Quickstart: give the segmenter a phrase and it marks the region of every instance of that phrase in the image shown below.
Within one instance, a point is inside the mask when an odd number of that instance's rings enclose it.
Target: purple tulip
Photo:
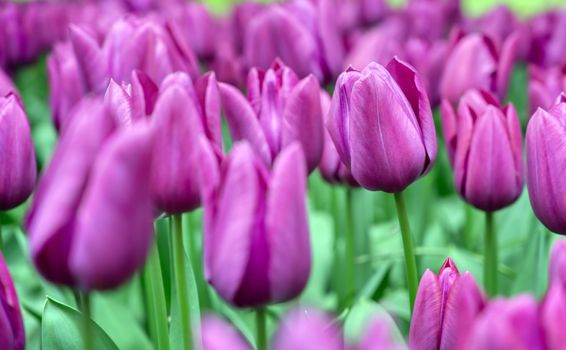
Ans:
[[[411,29],[412,35],[430,42],[443,38],[454,24],[460,20],[460,0],[410,0],[405,11],[405,15],[409,21],[407,24]]]
[[[477,318],[471,327],[466,327],[465,332],[469,333],[468,341],[461,343],[463,349],[475,350],[534,349],[545,349],[542,330],[540,326],[540,318],[538,307],[535,300],[530,295],[521,295],[510,300],[496,299],[490,302],[483,311]]]
[[[447,258],[437,275],[428,269],[422,277],[418,289],[411,323],[409,339],[410,348],[415,350],[426,349],[453,349],[467,337],[466,333],[485,304],[485,298],[478,288],[472,276],[469,272],[461,274],[450,258]]]
[[[548,67],[566,64],[566,46],[565,42],[566,24],[566,10],[562,9],[557,9],[546,12],[535,17],[528,23],[528,28],[530,39],[530,44],[529,61],[544,67]]]
[[[514,32],[518,30],[521,30],[519,21],[509,7],[505,5],[498,5],[485,14],[478,18],[471,19],[467,25],[470,30],[483,33],[491,38],[496,46],[496,47],[501,48],[506,39]]]
[[[362,187],[372,190],[379,190],[387,192],[399,192],[430,170],[436,158],[436,135],[429,102],[421,82],[414,69],[395,57],[386,67],[371,62],[361,73],[351,68],[339,76],[334,93],[327,127],[343,163],[350,169],[353,176]]]
[[[252,348],[242,336],[228,323],[219,317],[209,315],[204,317],[201,323],[202,349],[200,350],[251,350]]]
[[[516,110],[512,104],[501,108],[497,101],[490,93],[484,91],[470,90],[461,98],[457,114],[448,101],[444,100],[442,104],[442,120],[444,135],[447,144],[448,154],[454,169],[455,185],[456,189],[465,200],[477,208],[486,211],[495,211],[507,206],[514,202],[522,192],[523,186],[523,170],[521,129]]]
[[[539,220],[552,231],[562,234],[566,234],[566,203],[564,199],[566,195],[566,185],[563,174],[563,165],[565,161],[563,148],[566,131],[564,124],[566,120],[566,94],[562,94],[557,100],[555,105],[547,110],[539,108],[531,118],[528,125],[526,134],[527,164],[527,186],[532,207]]]
[[[546,344],[546,349],[551,350],[555,350],[564,349],[566,342],[566,334],[563,329],[563,326],[566,322],[566,291],[564,285],[551,285],[549,290],[542,303],[540,312],[541,324],[544,333]]]
[[[29,197],[33,190],[36,178],[36,168],[34,146],[32,142],[30,126],[22,104],[18,97],[12,93],[10,93],[4,97],[0,97],[0,210],[8,210],[16,207],[21,204]]]
[[[0,97],[1,97],[5,96],[11,92],[16,93],[16,89],[13,84],[9,76],[0,68]]]
[[[391,325],[388,320],[380,317],[377,317],[371,321],[365,332],[360,344],[357,349],[360,350],[372,350],[376,349],[399,350],[406,349],[406,346],[399,341],[394,335],[392,331]]]
[[[566,91],[566,66],[562,67],[553,67],[545,68],[535,65],[529,65],[528,70],[529,81],[528,84],[528,98],[530,115],[534,114],[539,107],[546,110],[552,107],[557,96],[559,96],[562,91]]]
[[[519,34],[510,35],[499,50],[490,38],[483,34],[475,33],[464,36],[456,41],[449,53],[440,87],[442,97],[455,105],[464,93],[471,89],[486,90],[495,94],[501,102],[504,99],[517,48]]]
[[[14,350],[23,350],[25,347],[25,331],[19,302],[12,278],[5,262],[4,257],[0,253],[0,348]]]
[[[317,310],[305,308],[299,308],[290,312],[281,323],[273,341],[273,350],[307,350],[314,349],[337,350],[344,350],[345,348],[341,331],[336,325],[334,320],[327,315]]]
[[[216,153],[221,152],[222,146],[220,106],[220,98],[217,84],[214,73],[209,73],[196,82],[194,88],[189,76],[183,73],[176,73],[167,77],[162,84],[153,115],[153,120],[155,127],[155,139],[153,153],[155,159],[151,177],[152,189],[157,207],[169,213],[180,213],[196,209],[201,203],[199,182],[195,172],[199,165],[199,153],[198,148],[200,136],[205,136],[214,146]]]
[[[311,75],[299,80],[293,71],[279,61],[275,61],[271,68],[265,72],[258,69],[251,69],[248,78],[248,100],[235,87],[225,84],[219,84],[222,97],[223,107],[233,139],[237,141],[246,139],[267,164],[271,164],[283,148],[296,141],[300,143],[306,156],[306,163],[309,172],[314,170],[318,164],[322,155],[324,136],[320,97],[320,88],[317,80]]]
[[[89,103],[85,103],[62,136],[56,148],[54,156],[40,183],[25,223],[30,239],[31,256],[37,268],[45,278],[52,282],[75,286],[85,290],[114,288],[129,279],[144,262],[153,238],[153,205],[149,189],[149,177],[139,175],[148,173],[151,159],[151,129],[144,123],[138,123],[131,127],[114,132],[116,123],[101,101],[93,100]]]
[[[549,283],[551,286],[557,284],[563,285],[566,289],[566,240],[558,240],[554,245],[552,251],[549,264]]]
[[[204,270],[206,278],[222,298],[238,307],[259,306],[270,303],[287,301],[297,296],[304,288],[308,279],[311,264],[310,243],[305,201],[306,181],[305,160],[300,146],[296,143],[285,148],[274,162],[273,171],[269,171],[247,143],[237,143],[219,170],[215,156],[206,141],[201,141],[204,150],[201,154],[201,168],[204,196]]]

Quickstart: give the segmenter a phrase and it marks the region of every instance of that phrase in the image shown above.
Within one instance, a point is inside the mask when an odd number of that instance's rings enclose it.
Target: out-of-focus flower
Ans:
[[[461,16],[460,9],[460,0],[409,0],[404,14],[409,20],[407,24],[411,29],[412,35],[428,41],[434,41],[443,38],[448,32],[453,25],[459,21]]]
[[[200,326],[201,327],[202,345],[202,350],[252,350],[251,346],[244,339],[229,323],[218,317],[210,315],[206,315],[203,319]]]
[[[155,126],[154,159],[151,178],[152,190],[157,207],[169,213],[180,213],[196,209],[201,204],[199,180],[194,171],[199,167],[199,142],[201,135],[214,145],[215,152],[221,152],[222,146],[220,106],[220,98],[217,84],[214,73],[209,73],[198,80],[194,87],[189,76],[183,73],[175,73],[165,79],[160,89],[160,95],[157,101],[153,115],[153,121]]]
[[[566,321],[566,292],[564,284],[560,284],[552,285],[551,283],[549,290],[542,303],[540,313],[541,323],[541,327],[544,333],[546,349],[551,350],[557,350],[564,349],[566,342],[566,334],[562,328]]]
[[[456,104],[465,92],[472,89],[486,90],[495,94],[501,102],[504,98],[507,90],[508,80],[511,72],[517,49],[517,44],[520,36],[515,33],[507,38],[499,50],[492,40],[484,34],[478,33],[472,33],[457,39],[450,50],[440,85],[441,96],[452,104]],[[453,36],[458,36],[458,33],[453,33]]]
[[[552,67],[546,68],[535,65],[529,65],[528,70],[528,74],[529,78],[528,83],[528,100],[530,115],[536,112],[537,108],[542,108],[546,110],[552,107],[557,96],[561,94],[562,91],[566,91],[566,65],[562,67]]]
[[[423,86],[414,69],[405,63],[395,58],[385,67],[372,62],[361,72],[349,69],[339,76],[334,93],[327,127],[342,161],[351,171],[354,178],[364,188],[389,192],[399,192],[430,170],[436,158],[436,137],[431,108]]]
[[[10,92],[17,93],[16,89],[13,84],[9,76],[0,68],[0,97],[7,96]]]
[[[17,350],[24,350],[26,341],[24,326],[18,298],[13,281],[2,254],[0,254],[0,346],[2,349]]]
[[[506,39],[514,32],[521,29],[519,21],[509,7],[505,5],[499,5],[480,17],[470,19],[465,25],[467,31],[471,31],[483,33],[491,38],[496,46],[496,47],[501,48]],[[519,43],[520,46],[523,43]]]
[[[469,272],[461,274],[450,258],[447,258],[437,275],[428,269],[424,274],[419,285],[411,322],[409,341],[411,349],[452,349],[464,341],[467,336],[467,332],[485,303],[485,298],[477,286],[472,276]]]
[[[534,17],[528,25],[530,43],[529,62],[537,64],[541,66],[547,67],[566,64],[566,42],[565,38],[566,28],[566,10],[562,9],[556,9],[539,15]]]
[[[379,316],[371,320],[363,336],[360,344],[357,349],[362,350],[384,349],[391,350],[402,350],[407,348],[405,344],[398,340],[393,333],[390,321]]]
[[[219,170],[216,158],[206,141],[201,141],[201,175],[204,194],[204,270],[206,278],[222,298],[238,307],[261,306],[267,303],[287,301],[297,296],[304,288],[308,279],[311,264],[310,243],[305,198],[307,172],[301,147],[296,143],[285,148],[277,158],[271,173],[257,156],[248,143],[237,143]]]
[[[549,283],[551,286],[555,284],[562,284],[566,289],[566,240],[558,240],[554,245],[551,255],[549,265]]]
[[[523,175],[522,142],[520,123],[515,109],[512,103],[502,108],[491,94],[485,91],[470,90],[464,95],[460,102],[457,114],[448,101],[443,99],[441,112],[444,137],[446,141],[449,158],[454,168],[455,185],[456,189],[465,200],[477,208],[486,211],[494,211],[510,205],[519,197],[523,188]]]
[[[317,310],[306,308],[299,308],[290,312],[281,323],[277,332],[274,338],[273,347],[274,350],[308,350],[312,349],[341,350],[345,349],[342,333],[336,325],[334,320],[327,315]]]
[[[144,262],[153,238],[153,209],[148,176],[139,176],[150,172],[152,130],[144,123],[138,123],[130,128],[124,128],[115,132],[116,122],[99,99],[84,103],[59,141],[53,158],[41,180],[25,223],[30,239],[31,256],[37,268],[44,277],[52,282],[75,286],[84,290],[114,288],[129,279]]]
[[[526,135],[527,163],[527,186],[532,207],[539,220],[549,229],[560,234],[566,234],[566,188],[564,180],[566,175],[564,165],[566,161],[564,149],[564,140],[566,136],[566,130],[563,125],[566,121],[566,95],[562,94],[557,100],[554,106],[547,110],[539,108],[531,118],[528,125]]]
[[[4,97],[0,96],[0,210],[6,210],[11,209],[21,204],[29,197],[33,190],[36,178],[36,167],[34,147],[31,136],[30,126],[22,104],[18,97],[12,93],[10,93]]]
[[[236,141],[246,139],[267,164],[271,164],[283,148],[296,141],[300,142],[306,157],[306,162],[309,172],[315,169],[319,162],[322,154],[324,137],[320,97],[320,87],[317,80],[311,75],[299,80],[293,71],[279,61],[275,61],[270,69],[264,72],[258,69],[252,69],[248,77],[248,96],[247,100],[235,87],[225,84],[219,84],[223,107],[232,136]]]
[[[469,333],[467,340],[461,344],[462,348],[468,350],[493,350],[516,349],[545,349],[543,337],[543,332],[540,326],[540,317],[537,303],[531,296],[525,295],[521,295],[510,299],[496,299],[490,302],[477,318],[471,327],[466,327],[465,332]]]

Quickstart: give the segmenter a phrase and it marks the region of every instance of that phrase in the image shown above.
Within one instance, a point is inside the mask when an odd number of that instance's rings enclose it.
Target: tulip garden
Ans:
[[[221,350],[523,349],[566,350],[566,240],[559,235],[566,235],[566,2],[519,0],[501,4],[484,1],[436,0],[378,0],[193,1],[179,0],[61,0],[57,1],[0,2],[0,350],[42,349]]]

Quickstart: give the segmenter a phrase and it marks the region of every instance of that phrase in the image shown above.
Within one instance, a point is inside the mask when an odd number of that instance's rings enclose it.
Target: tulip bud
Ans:
[[[305,200],[306,182],[305,162],[300,146],[296,143],[289,146],[276,158],[271,173],[254,153],[250,145],[246,143],[237,143],[219,171],[211,147],[204,147],[201,153],[201,176],[203,180],[204,212],[204,267],[205,277],[223,299],[239,307],[261,306],[270,303],[287,301],[297,296],[304,288],[308,279],[311,264],[310,243]]]
[[[273,346],[273,350],[305,350],[314,349],[337,350],[344,350],[343,337],[340,330],[336,325],[334,320],[327,315],[317,310],[299,308],[289,313],[281,323],[274,339]]]
[[[222,319],[214,316],[209,315],[204,317],[201,323],[202,350],[224,350],[228,349],[233,350],[251,350],[252,348],[234,328],[228,323]]]
[[[562,94],[553,107],[548,110],[539,108],[531,118],[528,125],[526,134],[527,164],[527,186],[532,207],[539,220],[550,230],[562,234],[566,234],[566,203],[563,199],[566,195],[564,183],[564,169],[561,165],[565,162],[563,148],[566,131],[563,126],[566,121],[566,95]]]
[[[566,322],[566,291],[564,285],[551,285],[549,290],[542,303],[541,310],[541,325],[544,332],[546,343],[546,349],[551,350],[555,350],[564,349],[564,345],[566,344],[566,334],[563,329],[563,326]]]
[[[199,167],[198,154],[198,146],[200,135],[204,136],[213,143],[217,153],[222,149],[221,139],[220,102],[218,87],[213,72],[201,78],[194,88],[189,76],[183,73],[176,73],[167,77],[162,84],[153,115],[153,121],[155,125],[154,162],[152,169],[152,189],[157,207],[169,213],[179,213],[196,209],[200,204],[200,185],[194,170]]]
[[[371,321],[367,328],[359,346],[357,349],[360,350],[386,349],[391,350],[399,350],[406,349],[406,345],[402,344],[395,336],[392,331],[390,321],[381,317],[377,317]]]
[[[6,97],[0,97],[0,210],[9,210],[21,204],[29,197],[33,190],[36,178],[36,168],[34,147],[32,141],[29,123],[21,102],[13,93],[9,93]]]
[[[495,94],[501,102],[505,98],[509,76],[511,72],[519,38],[518,34],[510,35],[499,50],[488,36],[481,34],[475,33],[467,35],[456,41],[448,56],[440,86],[441,96],[452,104],[456,104],[464,93],[471,89],[486,90]]]
[[[566,240],[558,240],[553,246],[549,264],[549,285],[551,286],[557,284],[563,285],[566,289]]]
[[[494,211],[510,205],[519,197],[523,188],[523,169],[521,131],[519,120],[515,109],[512,104],[502,108],[492,95],[484,91],[471,90],[461,98],[457,115],[448,101],[444,100],[442,104],[442,119],[444,136],[447,144],[449,158],[454,168],[455,184],[456,189],[465,200],[477,208],[486,211]]]
[[[566,66],[562,68],[554,67],[545,68],[534,65],[529,65],[528,72],[529,77],[528,88],[528,100],[530,115],[534,114],[539,107],[546,110],[552,107],[557,96],[559,96],[561,92],[566,90]]]
[[[372,63],[360,72],[350,68],[339,76],[333,96],[327,128],[344,164],[350,169],[355,180],[366,189],[390,192],[400,192],[431,169],[436,157],[436,137],[430,104],[420,80],[413,68],[395,57],[386,67]]]
[[[485,300],[469,271],[461,275],[450,258],[447,258],[437,276],[430,270],[426,271],[421,279],[418,289],[411,321],[409,340],[411,349],[452,349],[466,338],[466,332],[485,304]]]
[[[12,278],[2,255],[0,253],[0,348],[4,349],[21,350],[25,349],[25,341],[26,339],[22,315],[20,310],[20,306]]]
[[[319,163],[323,148],[323,126],[320,97],[320,88],[316,79],[311,74],[299,81],[294,72],[279,61],[275,61],[270,69],[265,72],[255,69],[251,70],[248,77],[248,100],[235,88],[226,84],[219,84],[223,107],[233,140],[247,140],[261,156],[267,164],[271,164],[281,150],[292,143],[298,141],[302,147],[306,158],[307,167],[309,172],[313,171]]]
[[[490,302],[482,313],[477,318],[473,325],[465,331],[470,333],[467,342],[461,343],[463,349],[495,350],[514,349],[545,349],[542,330],[540,326],[540,318],[536,302],[531,296],[525,295],[520,295],[510,300],[496,299]]]

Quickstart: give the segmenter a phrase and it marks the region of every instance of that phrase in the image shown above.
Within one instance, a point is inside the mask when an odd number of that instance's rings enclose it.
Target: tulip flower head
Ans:
[[[466,337],[466,333],[485,303],[484,297],[478,288],[473,278],[469,272],[461,274],[456,267],[451,259],[447,258],[437,275],[428,269],[422,277],[419,285],[411,322],[409,341],[411,349],[452,349]]]
[[[461,99],[457,114],[447,100],[442,101],[442,121],[444,137],[446,141],[449,158],[454,169],[455,183],[456,189],[465,200],[477,208],[486,211],[494,211],[510,205],[519,197],[523,188],[523,168],[521,130],[516,110],[512,104],[502,107],[490,93],[483,91],[470,90]]]
[[[564,200],[566,193],[566,184],[564,180],[564,169],[562,165],[566,160],[563,150],[563,141],[566,136],[566,129],[564,125],[566,121],[566,95],[562,94],[557,100],[554,106],[547,110],[539,108],[531,118],[527,128],[526,138],[527,160],[527,186],[532,207],[539,220],[551,231],[562,234],[566,234],[566,204]]]
[[[2,255],[0,253],[0,348],[14,350],[23,350],[25,347],[25,342],[26,338],[25,333],[22,315],[20,310],[20,306],[12,278]]]
[[[228,349],[233,350],[251,350],[252,348],[236,330],[228,323],[219,317],[208,315],[203,318],[200,327],[201,327],[202,345],[202,350],[224,350]]]
[[[563,349],[566,342],[566,334],[563,330],[563,326],[566,321],[566,290],[564,284],[552,284],[552,282],[540,308],[541,327],[544,333],[545,343],[548,350],[556,350]]]
[[[336,148],[343,162],[350,170],[355,180],[363,187],[370,190],[379,190],[387,192],[400,192],[431,169],[436,157],[436,135],[429,101],[423,86],[414,69],[395,57],[386,67],[372,62],[361,72],[350,68],[338,78],[332,101],[327,127]]]
[[[554,66],[554,67],[545,68],[535,65],[529,65],[528,71],[529,75],[528,90],[528,100],[530,115],[534,114],[539,107],[547,110],[553,106],[556,96],[560,95],[562,91],[566,91],[566,65],[559,67]]]
[[[297,296],[304,288],[308,279],[311,264],[310,243],[305,201],[306,181],[306,172],[304,157],[300,146],[296,143],[285,148],[274,162],[273,171],[269,171],[247,143],[237,143],[219,170],[216,159],[207,142],[203,140],[201,167],[204,193],[204,267],[205,277],[223,299],[238,307],[254,307],[271,303],[287,301]]]
[[[32,142],[30,126],[21,101],[13,92],[5,96],[0,96],[0,210],[9,210],[21,204],[29,197],[33,190],[36,178],[36,165],[34,147]]]
[[[406,345],[399,341],[393,333],[391,322],[390,320],[383,317],[378,316],[370,322],[363,336],[360,344],[357,349],[360,350],[386,349],[391,350],[402,350],[407,348]]]

